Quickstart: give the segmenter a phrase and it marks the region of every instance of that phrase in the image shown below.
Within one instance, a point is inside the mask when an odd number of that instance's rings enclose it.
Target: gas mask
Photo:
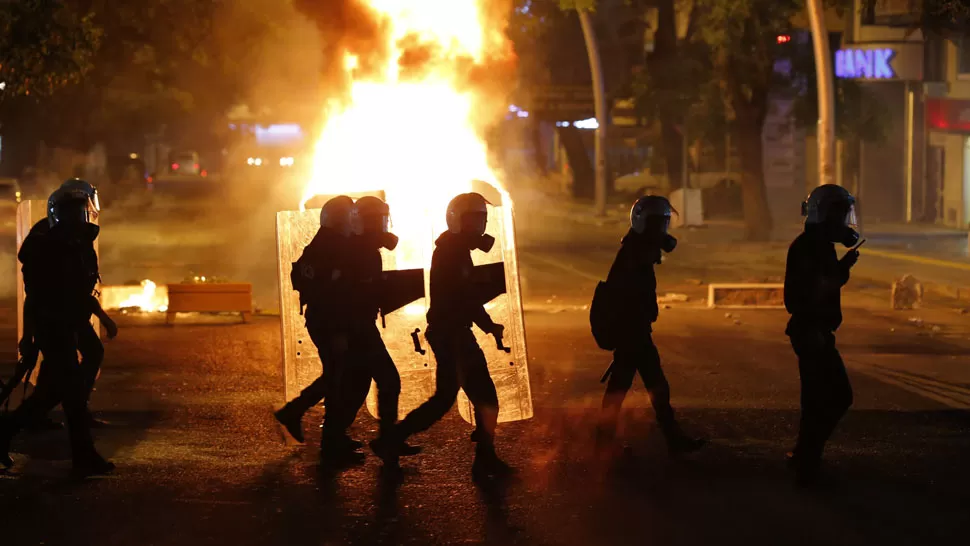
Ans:
[[[839,214],[836,220],[832,221],[829,228],[830,234],[830,241],[834,243],[841,243],[846,247],[850,248],[856,245],[860,238],[859,232],[855,229],[858,224],[854,205],[850,205],[844,215]]]
[[[673,251],[676,247],[677,243],[677,239],[670,234],[664,233],[661,239],[660,243],[660,247],[664,252],[669,253]]]
[[[839,242],[848,248],[854,247],[858,242],[861,234],[851,227],[849,226],[842,226],[841,230],[842,232],[838,242]]]
[[[358,236],[365,246],[376,248],[383,248],[392,251],[395,249],[400,239],[392,233],[388,232],[370,232]]]
[[[480,250],[483,252],[487,252],[492,249],[493,246],[495,246],[495,238],[485,232],[476,238],[474,245],[472,248],[476,250]]]

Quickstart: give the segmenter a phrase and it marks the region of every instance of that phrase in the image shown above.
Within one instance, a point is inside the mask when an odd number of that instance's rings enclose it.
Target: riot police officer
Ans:
[[[341,375],[346,373],[348,358],[348,309],[346,284],[351,276],[347,251],[352,230],[351,215],[354,204],[349,196],[336,196],[325,203],[320,212],[320,228],[293,267],[291,278],[295,290],[299,291],[301,311],[305,307],[306,328],[319,353],[322,368],[320,376],[296,397],[275,413],[275,417],[297,441],[303,442],[302,418],[309,409],[326,398],[327,412],[323,428],[322,454],[340,456],[357,449],[363,445],[346,437],[334,422],[333,416],[338,406],[336,385],[341,382]]]
[[[505,328],[491,319],[475,286],[474,269],[471,252],[475,250],[488,252],[496,240],[485,232],[487,217],[487,201],[478,193],[466,193],[456,197],[449,203],[446,214],[448,229],[437,239],[430,271],[430,307],[427,317],[426,338],[436,358],[436,391],[432,397],[405,417],[397,427],[395,438],[402,440],[415,433],[426,430],[443,417],[455,403],[459,389],[463,389],[473,405],[477,428],[473,438],[477,443],[472,472],[475,479],[506,476],[513,470],[496,455],[494,437],[499,408],[496,388],[489,372],[486,358],[471,329],[473,324],[500,341]]]
[[[81,356],[80,365],[86,385],[86,397],[89,401],[104,358],[104,346],[93,326],[88,322],[77,331],[78,350]],[[20,263],[29,270],[33,265],[31,258],[37,240],[44,238],[51,228],[51,222],[45,217],[33,226],[22,244],[18,257]],[[99,212],[100,204],[97,189],[92,185],[80,179],[72,179],[65,182],[60,188],[65,191],[74,190],[88,194],[95,210]],[[31,300],[27,297],[24,304],[24,323],[27,328],[21,342],[24,355],[36,347],[31,330],[30,312]],[[93,311],[105,329],[109,339],[113,339],[118,333],[117,325],[103,310],[98,301]],[[37,421],[26,425],[32,429],[61,429],[62,425],[46,416],[41,416]],[[97,257],[92,245],[88,252],[88,258],[95,268],[94,275],[100,280]],[[90,415],[89,423],[92,428],[100,428],[107,424]]]
[[[657,320],[659,312],[657,303],[655,265],[662,263],[662,254],[672,252],[676,246],[677,240],[667,232],[673,208],[665,197],[658,196],[646,196],[638,199],[631,210],[630,229],[623,239],[606,281],[611,294],[618,295],[610,302],[614,328],[613,361],[607,373],[608,381],[602,405],[603,411],[597,437],[601,444],[610,444],[614,438],[619,411],[626,394],[632,385],[635,375],[639,373],[653,405],[659,427],[672,453],[693,452],[703,446],[704,440],[691,438],[684,433],[676,420],[670,402],[670,389],[662,369],[660,357],[652,338],[652,324]]]
[[[82,476],[109,473],[115,466],[99,455],[94,446],[90,431],[87,398],[91,388],[91,379],[80,367],[78,361],[78,340],[89,327],[92,313],[104,314],[94,293],[98,278],[97,257],[92,244],[99,234],[99,227],[93,223],[97,216],[99,207],[96,193],[89,183],[75,179],[67,182],[50,196],[47,209],[50,231],[32,240],[29,247],[21,249],[26,294],[25,309],[25,343],[32,338],[44,356],[35,391],[13,412],[0,421],[0,464],[12,466],[8,453],[11,440],[25,425],[45,415],[58,404],[62,404],[66,416],[75,474]]]
[[[813,481],[817,476],[825,443],[852,403],[853,395],[844,364],[836,347],[834,333],[842,322],[841,289],[848,281],[851,267],[858,261],[859,253],[854,247],[839,260],[834,244],[838,243],[851,248],[859,241],[854,210],[855,198],[841,186],[827,184],[815,188],[803,204],[802,214],[806,217],[804,231],[793,242],[788,250],[784,290],[785,307],[791,315],[786,331],[798,360],[801,389],[801,419],[796,447],[786,455],[799,483],[807,484]]]
[[[372,448],[391,469],[397,464],[397,455],[412,455],[420,451],[419,447],[404,445],[394,452],[384,449],[388,436],[397,422],[401,382],[399,373],[387,350],[377,325],[378,316],[381,311],[384,273],[381,249],[394,250],[399,238],[389,231],[390,213],[388,205],[376,196],[363,196],[356,201],[351,215],[354,234],[348,254],[352,279],[351,302],[348,314],[350,322],[349,334],[350,360],[349,370],[338,387],[341,397],[339,428],[345,431],[351,426],[366,398],[372,379],[377,388],[378,417],[380,422],[379,437],[370,444]]]

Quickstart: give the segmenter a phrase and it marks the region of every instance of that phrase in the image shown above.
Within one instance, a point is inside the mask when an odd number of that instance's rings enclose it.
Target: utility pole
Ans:
[[[813,41],[815,63],[817,75],[818,117],[817,133],[819,185],[835,183],[835,137],[834,86],[831,56],[824,16],[823,0],[808,0],[806,4],[810,21]]]
[[[595,113],[598,125],[595,131],[594,158],[595,184],[595,211],[597,215],[605,215],[606,211],[607,188],[606,165],[606,136],[608,122],[607,118],[608,114],[606,101],[605,82],[600,54],[590,13],[587,9],[579,9],[578,13],[584,36],[592,75],[595,109]]]

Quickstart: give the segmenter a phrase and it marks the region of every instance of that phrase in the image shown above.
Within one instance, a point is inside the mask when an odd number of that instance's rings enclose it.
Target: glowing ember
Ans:
[[[429,217],[437,230],[443,228],[445,205],[457,194],[470,191],[473,179],[487,182],[503,193],[496,175],[489,166],[487,149],[482,137],[483,130],[508,110],[502,88],[509,83],[505,71],[514,61],[504,30],[504,21],[494,20],[499,0],[368,0],[369,5],[385,30],[387,58],[365,62],[352,53],[345,53],[344,66],[351,82],[346,97],[331,100],[325,111],[325,125],[316,146],[313,170],[300,207],[316,195],[383,191],[390,206],[394,232],[406,238],[413,231],[427,229]]]
[[[167,295],[158,294],[156,283],[150,280],[145,280],[141,282],[142,292],[132,295],[117,305],[119,309],[138,308],[142,311],[147,312],[163,312],[167,311],[168,305]]]

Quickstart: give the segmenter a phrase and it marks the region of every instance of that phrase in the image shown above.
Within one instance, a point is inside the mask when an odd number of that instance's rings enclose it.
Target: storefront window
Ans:
[[[958,75],[961,79],[970,78],[970,37],[962,37],[957,42],[958,51],[957,60],[957,67]]]
[[[862,12],[862,24],[867,25],[892,26],[910,26],[918,23],[920,18],[920,6],[921,0],[864,0]]]

